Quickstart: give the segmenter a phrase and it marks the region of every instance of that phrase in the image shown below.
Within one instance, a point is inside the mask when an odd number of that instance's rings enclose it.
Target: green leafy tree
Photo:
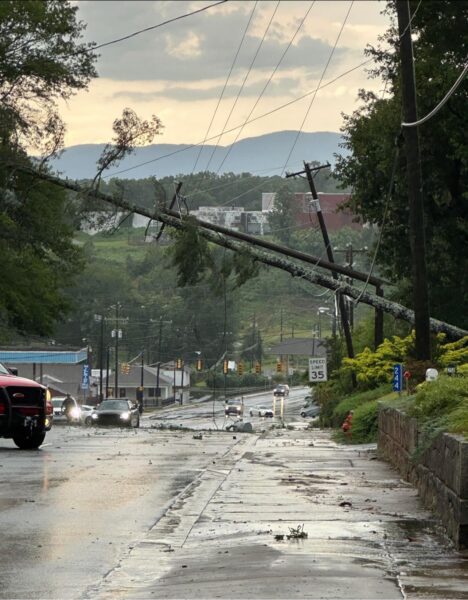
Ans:
[[[360,92],[361,108],[344,118],[344,146],[350,153],[338,158],[336,171],[342,182],[353,190],[349,206],[367,222],[378,225],[382,230],[382,240],[378,258],[382,274],[398,283],[400,299],[406,303],[411,296],[411,259],[408,230],[408,207],[406,165],[403,150],[398,157],[393,195],[386,210],[386,199],[401,122],[401,88],[399,54],[399,38],[395,23],[395,5],[393,1],[387,3],[387,11],[393,19],[393,24],[383,37],[378,47],[369,47],[367,53],[375,59],[375,66],[370,76],[384,79],[387,97],[364,91]],[[466,328],[468,324],[468,251],[468,197],[467,193],[468,149],[466,134],[468,119],[466,108],[468,86],[466,78],[446,105],[427,123],[419,127],[424,189],[427,263],[432,316]],[[428,0],[422,3],[411,2],[418,108],[421,117],[432,110],[459,75],[466,60],[468,45],[466,30],[468,2],[436,1]]]
[[[251,367],[253,366],[255,362],[261,362],[263,355],[263,342],[261,333],[256,326],[252,326],[248,332],[243,336],[242,344],[241,357],[245,360],[249,362]]]
[[[0,257],[3,275],[0,279],[0,324],[4,335],[13,329],[25,333],[46,335],[52,332],[55,321],[63,316],[68,306],[62,291],[79,269],[81,263],[79,250],[73,243],[73,231],[67,211],[65,193],[16,169],[16,164],[33,165],[26,153],[33,151],[44,156],[52,154],[62,145],[64,126],[58,114],[57,99],[68,99],[76,91],[86,87],[91,77],[96,76],[93,64],[95,58],[90,45],[79,43],[85,25],[76,20],[77,7],[58,0],[19,1],[9,0],[0,3]]]
[[[55,150],[62,141],[64,127],[58,113],[56,100],[69,98],[77,91],[86,87],[92,77],[96,76],[94,65],[95,55],[92,51],[92,44],[79,43],[85,25],[76,18],[78,7],[61,0],[4,0],[0,4],[0,112],[4,126],[1,132],[3,144],[6,140],[14,147],[26,147],[49,151]]]
[[[295,218],[294,197],[288,186],[284,185],[276,193],[273,209],[269,216],[269,223],[274,237],[287,246],[290,246],[294,235]]]

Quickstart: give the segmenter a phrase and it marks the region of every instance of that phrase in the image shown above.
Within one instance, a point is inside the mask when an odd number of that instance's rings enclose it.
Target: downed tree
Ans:
[[[220,227],[193,217],[188,217],[169,209],[162,207],[151,209],[140,207],[121,198],[117,198],[94,189],[86,189],[76,183],[69,180],[64,180],[48,173],[17,165],[11,167],[21,170],[66,189],[102,200],[129,213],[136,213],[179,230],[185,230],[196,225],[201,236],[213,243],[239,253],[247,254],[255,261],[286,271],[295,277],[299,277],[314,284],[346,295],[359,301],[412,324],[415,320],[414,311],[402,305],[335,279],[314,269],[307,268],[293,261],[269,252],[252,247],[250,243],[242,243],[231,238],[239,238],[238,232],[232,232],[226,228]],[[430,318],[431,333],[445,333],[449,339],[455,340],[468,335],[468,331],[436,319]],[[290,249],[275,245],[278,249],[277,252],[284,255],[291,254]],[[340,271],[344,267],[339,267],[333,263],[327,263],[327,268],[331,270]],[[296,258],[311,263],[316,262],[301,252],[305,258]],[[382,282],[376,278],[372,278],[376,281]],[[359,274],[361,280],[363,275]]]

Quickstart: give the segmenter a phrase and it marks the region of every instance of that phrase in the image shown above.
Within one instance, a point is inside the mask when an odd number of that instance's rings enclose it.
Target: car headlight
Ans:
[[[124,412],[120,415],[120,419],[124,420],[128,420],[130,417],[130,413],[128,412]]]
[[[92,419],[96,419],[94,420],[98,419],[98,414],[96,413],[92,413],[92,416],[91,414]]]
[[[80,416],[80,408],[78,407],[73,407],[70,412],[71,417],[75,418],[79,418]]]

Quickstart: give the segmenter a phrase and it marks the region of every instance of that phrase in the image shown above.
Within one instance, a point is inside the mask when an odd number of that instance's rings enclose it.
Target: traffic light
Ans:
[[[179,357],[176,361],[176,368],[178,369],[182,369],[183,363],[182,359],[180,358]]]
[[[223,362],[223,372],[226,376],[228,374],[229,370],[229,362],[226,358]]]
[[[203,369],[203,360],[201,359],[197,359],[196,363],[196,367],[197,371],[202,371]]]
[[[238,375],[243,375],[244,370],[244,366],[242,362],[239,362],[237,366],[237,371]]]
[[[261,363],[257,362],[255,365],[255,372],[256,374],[260,374],[262,369],[261,367]]]
[[[281,362],[277,362],[276,365],[276,371],[279,373],[281,373],[283,369],[283,366]]]

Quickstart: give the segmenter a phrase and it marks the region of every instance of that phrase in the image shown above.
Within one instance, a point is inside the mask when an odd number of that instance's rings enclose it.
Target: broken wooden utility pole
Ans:
[[[418,127],[405,127],[404,133],[407,169],[407,178],[409,205],[409,233],[412,267],[413,305],[415,316],[415,337],[416,357],[420,360],[430,360],[431,356],[430,331],[429,319],[430,315],[426,264],[424,203],[418,131]],[[417,111],[412,39],[409,0],[397,0],[396,5],[400,38],[401,74],[404,122],[414,122],[418,120]]]
[[[64,180],[58,177],[16,163],[11,165],[12,169],[16,169],[69,190],[87,195],[106,202],[125,211],[142,215],[150,219],[159,221],[178,230],[187,230],[196,225],[201,236],[213,243],[239,253],[247,255],[253,260],[282,270],[311,283],[334,291],[338,291],[373,307],[381,309],[395,317],[414,324],[414,312],[402,305],[385,299],[336,280],[314,269],[308,269],[297,263],[283,258],[289,249],[274,245],[280,256],[262,251],[251,247],[255,241],[260,242],[257,238],[214,225],[195,218],[181,215],[177,212],[155,208],[151,210],[93,189],[87,189],[70,180]],[[432,333],[445,333],[449,339],[456,340],[468,335],[468,331],[447,323],[431,318],[430,323]],[[349,275],[356,273],[353,278],[363,277],[362,273],[342,267],[336,271]],[[231,237],[248,241],[249,245],[234,241]],[[330,265],[331,270],[335,270],[335,265]],[[310,256],[304,255],[311,263]],[[217,228],[226,232],[214,231]]]

